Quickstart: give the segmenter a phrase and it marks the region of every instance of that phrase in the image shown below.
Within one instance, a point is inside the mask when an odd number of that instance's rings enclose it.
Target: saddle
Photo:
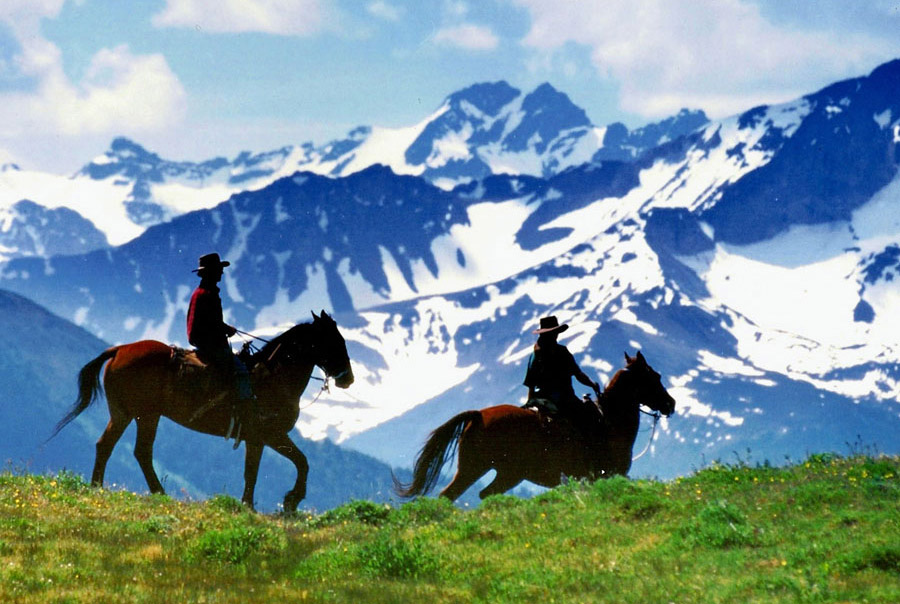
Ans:
[[[559,409],[554,402],[549,399],[541,398],[532,398],[521,407],[536,413],[541,426],[541,430],[548,436],[559,427],[560,422],[566,423],[568,420],[560,415]]]
[[[240,383],[232,360],[226,361],[227,365],[206,362],[196,350],[190,350],[172,346],[170,354],[170,362],[173,366],[175,378],[172,382],[172,388],[187,399],[197,401],[197,406],[188,423],[199,419],[211,411],[221,406],[227,406],[231,419],[225,436],[226,440],[234,437],[234,448],[237,448],[242,437],[242,429],[252,411],[247,402],[256,399],[242,396]],[[246,347],[238,357],[246,366],[254,361]],[[255,364],[266,368],[263,362]]]
[[[544,398],[535,398],[526,402],[522,407],[532,409],[538,414],[542,427],[548,432],[562,429],[566,430],[575,429],[586,437],[591,437],[605,429],[605,423],[603,413],[597,404],[589,395],[585,395],[582,400],[583,406],[576,415],[562,412],[554,401]]]
[[[195,371],[199,371],[208,368],[208,365],[202,361],[196,351],[172,346],[170,348],[170,362],[177,366],[180,373],[185,373]]]
[[[201,415],[213,407],[227,402],[233,404],[235,396],[233,379],[226,369],[203,361],[196,351],[172,346],[170,354],[170,363],[173,367],[175,378],[172,383],[173,389],[188,396],[193,400],[204,401],[196,413]]]

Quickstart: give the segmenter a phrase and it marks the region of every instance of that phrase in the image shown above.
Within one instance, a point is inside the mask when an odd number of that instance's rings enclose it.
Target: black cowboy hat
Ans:
[[[540,328],[534,331],[533,333],[540,334],[554,332],[560,333],[568,329],[568,325],[564,324],[560,325],[556,316],[552,316],[540,318]]]
[[[230,261],[221,261],[218,253],[210,253],[200,257],[198,261],[198,268],[191,271],[197,273],[208,269],[219,269],[230,266]]]

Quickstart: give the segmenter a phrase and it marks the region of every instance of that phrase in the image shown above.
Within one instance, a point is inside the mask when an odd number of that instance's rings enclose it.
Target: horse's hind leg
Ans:
[[[485,458],[483,452],[479,450],[477,439],[465,434],[458,445],[457,471],[452,481],[439,494],[454,501],[491,469],[491,465]]]
[[[96,444],[96,453],[95,462],[92,474],[91,482],[92,486],[103,487],[106,466],[109,459],[115,446],[132,419],[123,414],[110,409],[110,419],[103,434],[101,435]]]
[[[297,469],[297,477],[294,487],[284,496],[283,507],[285,512],[291,512],[295,511],[300,501],[304,500],[306,493],[306,487],[309,465],[306,457],[294,443],[286,433],[273,435],[267,438],[266,443],[277,452],[291,461]]]
[[[484,453],[481,449],[481,440],[477,432],[473,434],[470,430],[463,434],[457,446],[457,471],[452,481],[441,491],[440,495],[454,501],[491,469],[491,464],[485,457]]]
[[[446,497],[452,501],[454,501],[458,498],[482,476],[488,469],[476,469],[470,466],[465,466],[461,464],[458,469],[452,481],[440,492],[440,496]]]
[[[159,415],[153,416],[142,416],[137,419],[137,434],[134,452],[134,455],[137,460],[144,475],[149,489],[151,493],[164,493],[164,489],[158,478],[153,466],[153,445],[157,430],[159,419]]]
[[[493,495],[502,494],[516,486],[523,480],[522,477],[500,467],[497,472],[492,482],[479,493],[480,499],[484,499],[489,496]]]

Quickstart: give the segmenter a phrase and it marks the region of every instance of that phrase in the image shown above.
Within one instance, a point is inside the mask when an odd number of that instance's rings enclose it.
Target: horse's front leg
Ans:
[[[242,498],[242,502],[252,510],[254,507],[254,496],[255,488],[258,477],[260,462],[264,446],[262,443],[254,443],[246,442],[244,478],[244,489]]]
[[[165,492],[153,467],[153,446],[160,417],[159,415],[144,415],[136,419],[137,431],[134,454],[145,477],[150,492],[154,494]]]
[[[297,470],[297,477],[294,487],[285,494],[283,505],[284,511],[288,513],[296,511],[299,502],[305,498],[306,492],[306,485],[309,465],[306,457],[294,443],[286,433],[274,435],[267,439],[266,444],[291,461]]]

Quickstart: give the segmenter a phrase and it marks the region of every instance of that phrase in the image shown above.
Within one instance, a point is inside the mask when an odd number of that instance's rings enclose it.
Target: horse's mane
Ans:
[[[597,402],[602,412],[608,412],[610,409],[610,405],[615,404],[614,396],[615,396],[619,382],[627,373],[629,369],[629,365],[616,371],[603,390]]]
[[[259,351],[253,354],[252,358],[254,362],[269,360],[274,353],[284,344],[288,342],[296,341],[301,332],[305,331],[312,326],[311,322],[296,324],[284,332],[276,336],[263,345]]]

